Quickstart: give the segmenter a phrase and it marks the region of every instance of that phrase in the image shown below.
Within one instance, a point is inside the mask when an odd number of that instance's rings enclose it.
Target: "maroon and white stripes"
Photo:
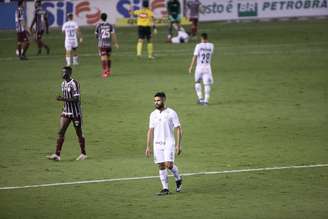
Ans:
[[[95,33],[98,40],[98,47],[101,48],[107,48],[111,47],[111,34],[115,32],[113,25],[109,24],[111,23],[103,22],[105,23],[100,23],[96,26],[96,30]]]
[[[73,102],[69,101],[64,101],[64,103],[63,114],[72,118],[75,118],[82,117],[82,114],[80,100],[80,88],[79,84],[76,80],[72,79],[69,82],[65,81],[62,82],[62,93],[63,97],[69,99],[74,97],[78,97],[78,101]]]

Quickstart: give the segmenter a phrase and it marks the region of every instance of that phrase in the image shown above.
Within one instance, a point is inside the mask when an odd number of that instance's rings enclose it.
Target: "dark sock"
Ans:
[[[102,61],[102,66],[103,70],[107,70],[108,69],[108,65],[107,61],[102,60],[101,63]]]
[[[79,140],[80,147],[81,151],[82,154],[86,155],[85,146],[85,138],[84,137],[80,137]]]
[[[24,46],[22,56],[25,56],[27,51],[29,47],[29,43],[28,43]]]

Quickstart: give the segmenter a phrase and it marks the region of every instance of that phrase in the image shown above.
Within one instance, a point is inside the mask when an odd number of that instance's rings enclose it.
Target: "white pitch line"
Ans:
[[[136,180],[151,179],[158,178],[158,176],[143,176],[141,177],[136,177],[116,178],[110,179],[88,180],[82,181],[64,182],[60,183],[40,184],[32,185],[18,186],[0,187],[0,190],[9,190],[26,189],[30,188],[51,187],[55,186],[74,185],[84,184],[101,183],[120,181],[127,181]],[[248,169],[242,169],[230,170],[216,171],[204,172],[188,173],[180,174],[183,176],[207,175],[222,174],[238,173],[253,172],[257,172],[270,171],[277,170],[296,169],[313,168],[324,167],[328,167],[328,164],[312,164],[314,165],[310,165],[288,166],[283,166],[258,168]]]

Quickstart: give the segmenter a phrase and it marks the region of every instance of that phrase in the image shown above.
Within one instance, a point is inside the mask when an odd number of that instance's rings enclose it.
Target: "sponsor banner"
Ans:
[[[275,18],[290,17],[315,16],[328,16],[328,0],[201,0],[200,21],[234,20],[247,19]],[[66,13],[73,13],[78,24],[82,26],[89,25],[94,25],[99,22],[101,13],[104,12],[108,14],[108,21],[113,24],[126,26],[135,25],[135,19],[129,15],[129,9],[137,10],[141,8],[142,0],[64,0],[62,1],[42,0],[42,8],[48,12],[49,22],[51,27],[56,27],[61,26],[66,20]],[[166,0],[150,0],[150,8],[153,12],[158,24],[167,24],[167,19]],[[30,24],[33,18],[34,6],[34,2],[27,2],[27,14],[28,24]],[[187,20],[183,19],[183,24],[189,24]],[[185,7],[181,5],[183,15]],[[180,0],[182,4],[185,2]]]
[[[47,11],[50,26],[55,27],[62,26],[66,19],[66,13],[73,13],[76,20],[80,26],[90,25],[94,25],[100,21],[100,14],[104,12],[108,14],[108,21],[111,23],[124,26],[135,25],[135,20],[129,13],[129,9],[136,10],[141,9],[142,5],[142,0],[85,0],[53,1],[49,0],[49,1],[43,0],[42,5],[43,9]],[[149,3],[150,8],[153,12],[158,24],[166,24],[167,22],[166,0],[150,0]],[[32,23],[34,8],[34,2],[27,2],[27,10],[28,24]],[[184,17],[183,21],[185,24],[189,24],[187,20]],[[183,4],[181,8],[183,11]]]
[[[230,20],[249,19],[272,18],[294,17],[313,16],[328,16],[328,0],[201,0],[200,21]]]
[[[17,2],[11,2],[9,3],[0,3],[0,29],[15,29],[16,26],[15,21],[15,13],[17,6]]]

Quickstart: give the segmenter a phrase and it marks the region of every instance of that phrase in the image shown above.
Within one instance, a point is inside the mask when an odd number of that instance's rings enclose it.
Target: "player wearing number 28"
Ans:
[[[189,73],[191,73],[194,65],[197,59],[197,62],[195,72],[195,89],[198,99],[197,103],[203,105],[207,105],[210,97],[211,87],[213,83],[213,79],[211,67],[211,58],[214,50],[214,46],[213,44],[208,42],[208,37],[207,33],[202,33],[201,36],[201,41],[200,43],[196,45],[193,58],[189,68]],[[203,82],[205,95],[203,96],[201,82]]]
[[[103,78],[108,78],[111,74],[111,60],[112,42],[112,40],[116,48],[119,48],[116,35],[115,30],[112,24],[106,22],[107,18],[107,14],[106,13],[102,13],[100,17],[101,17],[101,23],[97,24],[95,32],[98,43],[99,54],[101,58],[102,67],[103,71],[102,74]]]

